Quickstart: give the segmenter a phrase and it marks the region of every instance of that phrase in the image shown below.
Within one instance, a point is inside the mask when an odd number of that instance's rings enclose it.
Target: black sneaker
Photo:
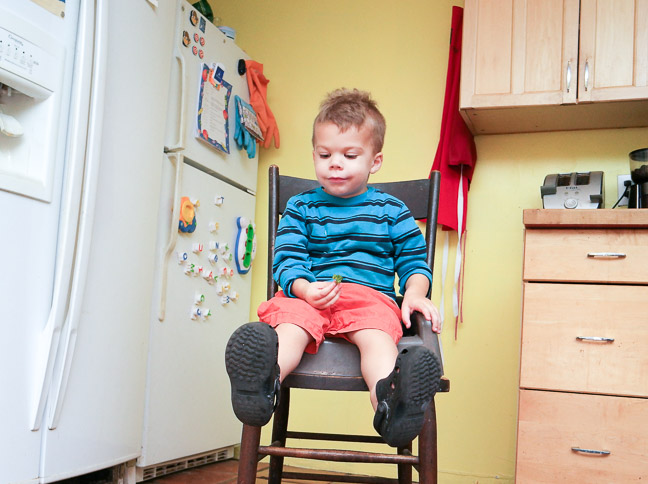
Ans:
[[[386,443],[393,447],[401,447],[410,443],[421,431],[424,421],[424,414],[439,387],[441,374],[438,358],[427,348],[420,346],[402,350],[397,358],[394,369],[389,376],[379,381],[376,386],[376,393],[378,404],[373,423],[376,430],[382,436]]]
[[[265,425],[270,419],[276,407],[279,391],[279,379],[280,371],[277,363],[278,347],[278,339],[275,330],[266,323],[255,322],[245,324],[238,328],[229,339],[226,349],[225,358],[226,368],[231,384],[231,398],[234,412],[238,419],[245,424],[259,427]]]

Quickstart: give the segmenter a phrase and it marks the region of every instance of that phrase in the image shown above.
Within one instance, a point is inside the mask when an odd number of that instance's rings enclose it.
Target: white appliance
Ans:
[[[246,54],[186,2],[179,1],[177,7],[166,133],[156,271],[151,320],[142,454],[137,463],[138,480],[148,479],[191,466],[232,457],[234,445],[240,442],[241,426],[231,409],[229,383],[225,370],[224,353],[226,342],[237,327],[249,320],[251,273],[243,262],[246,242],[250,261],[255,248],[254,227],[255,195],[258,165],[256,156],[251,159],[235,146],[235,96],[249,100],[246,76],[238,72],[239,61],[248,58]],[[219,122],[224,125],[221,102],[227,85],[231,86],[228,111],[229,155],[197,136],[207,125],[206,116],[217,120],[207,131],[212,132]],[[196,222],[194,231],[188,230],[194,217]],[[225,84],[208,79],[221,77]],[[183,216],[183,231],[178,227]]]
[[[246,204],[253,195],[217,180],[215,170],[244,187],[256,177],[256,160],[242,160],[243,168],[227,170],[239,154],[233,145],[229,157],[206,145],[189,149],[192,127],[172,144],[165,140],[168,94],[172,74],[191,73],[191,63],[173,56],[176,16],[181,7],[176,2],[147,0],[0,0],[0,206],[7,217],[0,245],[4,259],[0,279],[0,430],[0,483],[52,482],[128,462],[141,457],[145,410],[161,398],[156,374],[165,372],[165,366],[203,371],[210,364],[196,343],[215,339],[212,348],[214,360],[232,322],[222,322],[218,312],[248,315],[247,275],[233,275],[230,286],[241,294],[235,302],[217,308],[207,286],[205,305],[212,304],[214,314],[205,321],[184,318],[193,305],[184,298],[189,288],[176,289],[175,272],[169,267],[164,322],[157,320],[164,283],[159,265],[167,251],[156,251],[159,234],[166,250],[177,235],[179,251],[192,237],[173,234],[170,225],[177,192],[205,200],[197,212],[199,227],[213,193],[223,196],[222,207],[252,220],[253,212]],[[157,417],[148,411],[144,436],[148,449],[155,449]],[[172,99],[188,107],[198,86],[185,86]],[[203,421],[226,422],[230,416],[211,405]],[[217,373],[201,376],[225,396],[225,384]],[[231,237],[228,220],[220,216],[219,242]],[[184,160],[215,171],[209,174],[185,165]],[[190,388],[196,401],[205,397],[195,387]],[[180,138],[188,140],[185,153],[180,153]],[[225,79],[240,77],[226,67]],[[179,153],[163,155],[165,145]],[[225,47],[231,43],[223,36],[218,39]],[[167,331],[166,348],[159,333]],[[176,325],[184,324],[187,331],[177,331]],[[151,328],[151,307],[156,311]],[[189,406],[181,413],[197,411]]]
[[[0,429],[0,483],[51,482],[124,463],[140,456],[145,392],[148,339],[161,178],[166,108],[159,100],[167,98],[176,5],[138,0],[74,0],[60,1],[0,0],[0,108],[3,114],[0,138],[0,206],[7,217],[0,244],[3,261],[0,282]]]

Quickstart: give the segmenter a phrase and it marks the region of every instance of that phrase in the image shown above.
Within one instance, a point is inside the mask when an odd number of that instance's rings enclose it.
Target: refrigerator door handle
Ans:
[[[166,156],[170,159],[175,158],[175,179],[173,195],[173,209],[169,237],[165,248],[162,254],[162,259],[160,265],[160,296],[158,308],[158,318],[160,322],[164,321],[166,310],[166,294],[168,267],[169,259],[172,252],[176,245],[178,234],[178,228],[177,226],[180,215],[180,192],[182,184],[182,178],[184,161],[182,155],[175,153]]]
[[[66,315],[69,299],[68,295],[74,266],[75,249],[79,215],[86,146],[87,121],[89,113],[91,70],[88,66],[92,64],[93,47],[94,11],[91,2],[82,2],[80,6],[78,35],[80,39],[89,39],[89,42],[79,41],[74,61],[80,75],[75,77],[71,95],[71,120],[69,125],[70,139],[68,143],[68,152],[60,220],[56,259],[57,263],[51,309],[45,326],[38,338],[35,354],[39,356],[35,361],[36,396],[30,418],[31,430],[35,431],[40,429],[49,393],[55,363],[58,352],[61,332]]]
[[[185,82],[185,77],[186,71],[184,58],[176,46],[174,49],[174,57],[178,62],[180,66],[179,91],[180,103],[179,115],[175,118],[178,123],[175,125],[177,137],[177,142],[171,144],[165,147],[165,152],[173,152],[184,149],[185,106],[186,105]]]
[[[84,301],[84,295],[87,276],[87,268],[91,243],[95,211],[95,206],[100,164],[101,136],[103,125],[105,82],[107,63],[108,23],[108,0],[97,0],[94,29],[95,33],[94,54],[92,73],[91,100],[86,157],[86,167],[84,177],[82,201],[73,278],[68,315],[66,319],[66,333],[53,377],[51,393],[48,404],[48,429],[55,429],[58,425],[68,381],[80,321],[81,307]]]

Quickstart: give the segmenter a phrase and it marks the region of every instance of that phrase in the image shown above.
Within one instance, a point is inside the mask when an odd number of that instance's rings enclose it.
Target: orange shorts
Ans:
[[[316,309],[302,299],[287,297],[281,290],[271,299],[261,304],[258,309],[259,320],[275,327],[283,323],[290,323],[301,327],[313,337],[314,341],[309,344],[305,351],[309,353],[316,353],[322,341],[328,336],[349,339],[345,334],[363,329],[376,329],[381,330],[390,335],[396,344],[402,336],[401,311],[395,301],[386,295],[366,286],[352,283],[342,283],[340,296],[334,305],[324,310]]]

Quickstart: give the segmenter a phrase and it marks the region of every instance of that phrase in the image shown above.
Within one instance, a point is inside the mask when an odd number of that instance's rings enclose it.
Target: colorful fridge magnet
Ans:
[[[251,265],[256,253],[256,242],[255,225],[243,217],[237,217],[237,226],[238,228],[235,251],[236,256],[235,258],[237,269],[240,274],[244,274],[250,271]]]
[[[223,152],[229,154],[229,136],[228,107],[232,90],[232,86],[223,79],[214,76],[214,70],[203,64],[202,68],[199,97],[198,101],[197,124],[197,137]]]
[[[181,203],[178,230],[185,233],[192,233],[196,230],[196,225],[195,208],[199,205],[199,201],[192,202],[189,197],[181,197]]]
[[[257,115],[251,105],[242,100],[239,96],[235,96],[240,115],[241,123],[244,128],[255,138],[263,143],[264,138],[259,125]]]

